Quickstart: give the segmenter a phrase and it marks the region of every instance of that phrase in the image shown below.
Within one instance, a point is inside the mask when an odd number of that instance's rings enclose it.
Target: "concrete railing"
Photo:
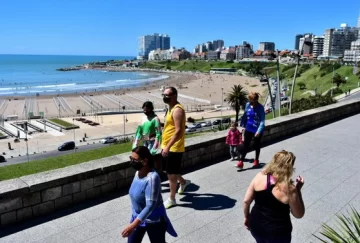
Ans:
[[[3,226],[23,221],[31,218],[50,213],[56,210],[67,207],[88,199],[94,198],[102,194],[121,188],[127,188],[130,184],[133,178],[135,171],[131,168],[128,160],[130,153],[126,153],[68,167],[26,176],[15,179],[0,182],[0,225]],[[264,142],[274,141],[310,129],[312,129],[320,125],[338,120],[348,116],[360,113],[360,101],[348,101],[331,105],[267,121],[263,139]],[[192,138],[186,140],[186,151],[183,158],[183,168],[192,167],[201,164],[207,164],[227,154],[229,150],[225,144],[225,138],[227,131],[222,131]]]

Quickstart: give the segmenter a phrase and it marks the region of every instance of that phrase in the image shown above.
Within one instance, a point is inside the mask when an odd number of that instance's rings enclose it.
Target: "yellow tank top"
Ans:
[[[181,104],[177,104],[172,108],[173,109],[168,111],[165,118],[165,122],[163,131],[162,136],[162,141],[161,148],[164,149],[167,145],[175,133],[175,126],[173,118],[173,113],[176,107],[180,108],[184,110],[183,106]],[[185,150],[185,127],[186,119],[184,116],[183,127],[183,132],[179,140],[175,142],[171,148],[170,147],[170,152],[184,152]]]

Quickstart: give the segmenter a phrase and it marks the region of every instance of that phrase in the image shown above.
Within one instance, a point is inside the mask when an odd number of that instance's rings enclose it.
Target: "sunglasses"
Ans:
[[[172,94],[162,94],[162,97],[164,97],[168,98],[174,95]]]
[[[137,160],[134,158],[130,156],[129,155],[130,162],[133,163],[141,163],[141,160]]]

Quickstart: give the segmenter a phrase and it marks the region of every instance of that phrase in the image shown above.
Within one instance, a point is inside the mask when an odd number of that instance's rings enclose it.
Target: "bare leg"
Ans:
[[[177,175],[177,179],[180,184],[183,185],[186,183],[184,178],[180,175]]]
[[[173,174],[168,174],[168,178],[170,187],[170,199],[174,201],[175,199],[176,192],[177,188],[177,184],[178,176]]]

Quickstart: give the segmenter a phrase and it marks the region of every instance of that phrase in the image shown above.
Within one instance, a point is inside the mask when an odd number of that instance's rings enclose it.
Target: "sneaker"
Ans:
[[[259,167],[260,165],[258,160],[254,160],[253,167]]]
[[[234,161],[235,159],[233,156],[230,160],[230,161]]]
[[[176,200],[174,200],[174,201],[169,198],[164,202],[164,207],[167,209],[172,208],[170,207],[176,206]]]
[[[178,190],[178,194],[182,194],[185,190],[187,186],[191,184],[191,181],[189,180],[185,180],[185,184],[183,185],[180,184],[180,186]]]
[[[243,165],[243,161],[239,160],[241,161],[237,161],[239,162],[234,166],[241,169],[243,169],[244,163]]]

